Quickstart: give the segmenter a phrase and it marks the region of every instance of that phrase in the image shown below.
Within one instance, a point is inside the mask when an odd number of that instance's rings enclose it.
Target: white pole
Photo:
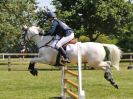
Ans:
[[[62,76],[62,83],[61,81],[62,85],[62,89],[60,90],[62,90],[61,97],[64,98],[65,98],[65,90],[64,89],[65,85],[64,81],[65,73],[64,74],[65,70],[65,67],[63,65],[62,69],[62,73],[61,78]]]
[[[77,46],[78,60],[78,74],[79,78],[78,76],[79,80],[78,78],[79,82],[78,80],[79,87],[78,91],[79,93],[79,99],[85,99],[85,93],[82,89],[82,72],[81,74],[82,66],[82,60],[81,53],[81,49],[80,44],[82,43],[78,43]]]
[[[3,61],[4,59],[4,52],[3,54]]]

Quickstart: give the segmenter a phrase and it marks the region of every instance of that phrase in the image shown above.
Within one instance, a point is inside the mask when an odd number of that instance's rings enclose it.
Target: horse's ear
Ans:
[[[22,30],[27,31],[28,30],[28,26],[27,25],[23,25],[22,28]]]

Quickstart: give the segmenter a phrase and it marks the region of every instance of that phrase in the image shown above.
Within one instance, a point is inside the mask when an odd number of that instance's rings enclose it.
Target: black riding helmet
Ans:
[[[48,12],[47,15],[47,19],[50,18],[56,18],[56,14],[52,12]]]

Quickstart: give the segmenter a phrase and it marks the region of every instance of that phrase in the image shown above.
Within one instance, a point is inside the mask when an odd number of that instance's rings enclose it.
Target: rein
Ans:
[[[39,34],[36,34],[34,35],[30,37],[32,38],[38,35]],[[30,40],[28,37],[27,35],[28,42],[27,40],[28,43]]]
[[[53,37],[52,39],[42,46],[37,48],[39,49],[43,47],[49,47],[54,48],[48,44],[55,38]]]
[[[23,43],[26,44],[28,42],[30,42],[30,40],[27,34],[28,29],[24,30],[24,32],[21,37],[23,39]],[[39,34],[36,34],[31,37],[32,38],[35,36]],[[27,39],[28,40],[25,39],[26,37]]]
[[[23,41],[24,39],[24,44],[28,43],[29,41],[30,43],[30,40],[27,34],[28,34],[27,31],[26,29],[24,34],[22,34]],[[48,44],[54,39],[54,37],[45,44],[37,48],[39,49],[43,47],[49,47],[54,48]],[[40,34],[36,34],[32,36],[31,35],[31,39],[36,36]],[[27,37],[27,41],[26,39]]]

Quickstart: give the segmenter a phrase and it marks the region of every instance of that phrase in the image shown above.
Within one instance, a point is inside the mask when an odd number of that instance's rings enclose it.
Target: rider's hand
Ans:
[[[52,34],[48,32],[44,32],[46,33],[42,35],[45,36],[51,35]]]
[[[41,36],[45,35],[41,32],[39,32],[39,35]]]
[[[46,32],[44,33],[40,32],[39,35],[41,36],[45,36],[52,35],[48,32]]]

